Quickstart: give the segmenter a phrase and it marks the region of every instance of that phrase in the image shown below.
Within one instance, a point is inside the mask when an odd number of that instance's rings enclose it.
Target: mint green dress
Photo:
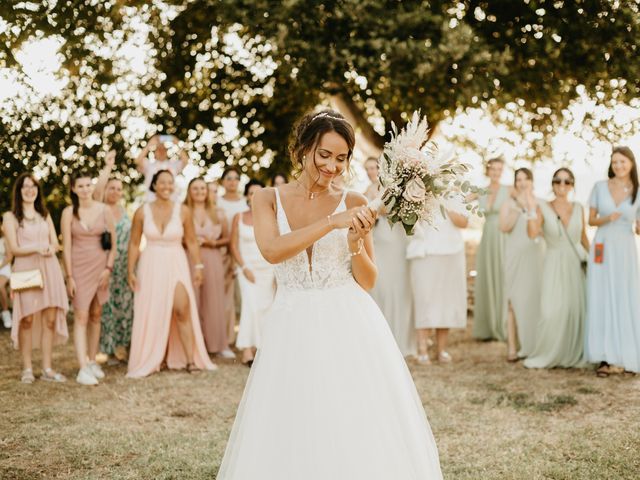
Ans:
[[[509,187],[502,185],[496,194],[493,205],[489,208],[488,203],[488,194],[479,198],[479,205],[485,216],[482,238],[476,254],[476,266],[477,276],[475,280],[474,303],[474,317],[472,334],[474,338],[485,340],[495,339],[502,341],[506,339],[506,319],[507,305],[504,290],[504,235],[499,228],[499,212],[502,205],[508,197]]]
[[[586,285],[585,276],[580,265],[581,260],[587,258],[587,254],[580,243],[584,219],[582,206],[574,201],[572,214],[565,234],[561,221],[548,203],[542,201],[540,206],[544,220],[543,230],[547,248],[544,262],[541,295],[541,314],[534,351],[524,362],[526,368],[578,367],[587,365],[583,360],[586,307]]]
[[[505,280],[507,300],[511,305],[514,311],[517,328],[517,335],[520,346],[518,353],[519,358],[525,358],[533,353],[536,342],[536,336],[541,314],[540,310],[541,302],[542,271],[545,251],[544,241],[540,236],[532,239],[528,236],[526,215],[513,199],[508,199],[508,207],[519,212],[518,218],[511,232],[506,234],[505,247]]]

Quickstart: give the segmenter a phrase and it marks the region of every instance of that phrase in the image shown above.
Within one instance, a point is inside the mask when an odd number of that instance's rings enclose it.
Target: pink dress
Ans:
[[[220,352],[228,348],[227,326],[227,318],[225,314],[225,299],[224,280],[225,272],[222,253],[219,248],[200,247],[200,254],[204,267],[204,281],[200,288],[195,288],[195,292],[203,335],[208,352],[215,353]],[[194,224],[197,237],[218,239],[222,233],[222,225],[213,223],[207,215],[204,225]]]
[[[107,260],[109,252],[102,248],[100,238],[106,228],[104,209],[103,214],[99,215],[92,226],[88,229],[74,214],[71,224],[71,233],[72,237],[71,256],[72,274],[76,287],[75,295],[72,300],[74,310],[88,312],[92,301],[96,296],[100,305],[106,303],[109,297],[108,283],[105,287],[99,288],[100,277],[107,266]]]
[[[194,336],[194,362],[199,369],[215,370],[216,366],[209,360],[200,325],[197,306],[190,276],[189,264],[182,243],[184,233],[180,215],[181,204],[175,202],[172,216],[163,233],[159,231],[154,221],[149,203],[143,206],[144,217],[143,230],[147,244],[141,254],[137,271],[138,289],[135,293],[133,326],[127,377],[132,378],[144,377],[158,371],[167,352],[167,367],[174,369],[184,368],[187,363],[187,358],[181,344],[177,325],[172,320],[173,300],[177,285],[181,283],[186,290],[190,300],[190,310]]]
[[[69,304],[63,277],[59,262],[56,256],[46,257],[36,253],[26,256],[16,256],[12,268],[13,272],[18,272],[39,269],[42,275],[44,285],[42,289],[32,289],[14,292],[13,307],[13,321],[11,336],[15,348],[19,348],[18,334],[21,320],[42,310],[53,307],[57,308],[56,315],[54,345],[65,343],[68,338],[68,332],[66,318]],[[17,242],[20,247],[26,247],[35,246],[40,249],[49,245],[49,224],[39,216],[32,222],[24,220],[17,229]],[[40,348],[42,328],[40,315],[36,315],[33,320],[32,327],[32,341],[33,348]]]

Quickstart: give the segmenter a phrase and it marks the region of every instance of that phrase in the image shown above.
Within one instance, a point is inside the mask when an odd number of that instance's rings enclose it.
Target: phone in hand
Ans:
[[[594,246],[594,262],[597,263],[602,264],[604,260],[604,244],[602,243],[596,243]]]
[[[170,135],[162,134],[164,135],[160,135],[159,138],[160,142],[165,143],[169,143],[173,141],[173,137],[174,136]]]

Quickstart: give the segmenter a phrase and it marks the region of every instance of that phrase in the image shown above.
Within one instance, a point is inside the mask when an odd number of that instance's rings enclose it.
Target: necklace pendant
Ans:
[[[309,195],[309,199],[312,200],[316,197],[315,196],[314,192],[310,192]]]

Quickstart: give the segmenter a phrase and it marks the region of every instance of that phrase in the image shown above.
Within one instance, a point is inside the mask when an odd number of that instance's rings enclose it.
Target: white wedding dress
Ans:
[[[217,478],[221,480],[432,480],[442,479],[437,448],[421,402],[410,374],[386,321],[374,301],[354,280],[346,237],[347,229],[333,231],[315,243],[311,257],[311,269],[306,250],[276,266],[277,291],[274,303],[263,321],[262,344],[251,370]],[[291,231],[279,195],[276,189],[278,226],[282,235]],[[344,194],[335,212],[346,210]]]

